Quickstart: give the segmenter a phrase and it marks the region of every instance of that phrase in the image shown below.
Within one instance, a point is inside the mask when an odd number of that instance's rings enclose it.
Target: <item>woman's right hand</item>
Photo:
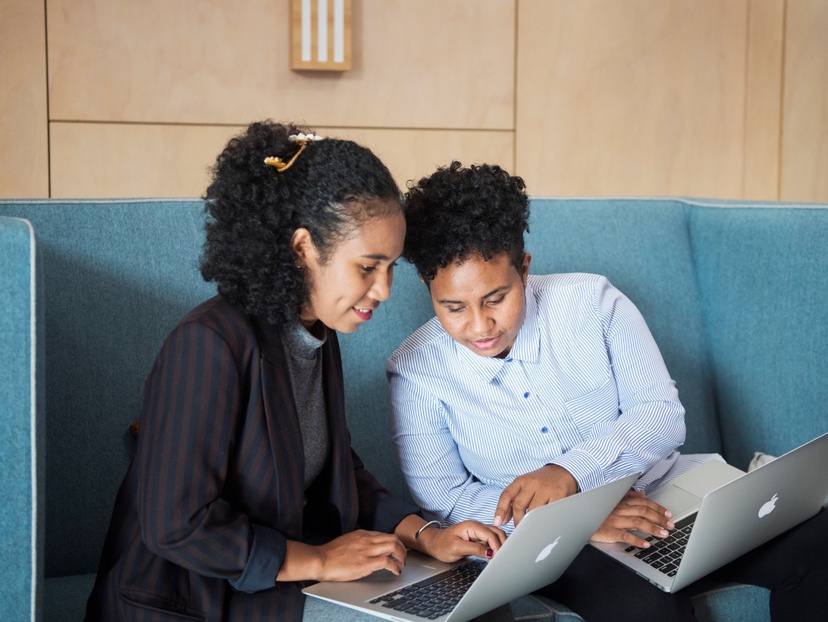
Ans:
[[[288,541],[286,557],[276,581],[314,580],[321,581],[348,581],[363,578],[378,570],[384,569],[396,575],[400,574],[406,558],[406,550],[401,541],[395,535],[363,530],[357,530],[336,538],[326,544],[314,546],[295,541]]]
[[[646,498],[643,492],[629,491],[603,523],[591,540],[599,542],[621,542],[641,548],[647,548],[651,545],[645,540],[636,535],[635,531],[661,538],[667,537],[670,531],[675,528],[675,524],[671,521],[672,515],[666,508]]]

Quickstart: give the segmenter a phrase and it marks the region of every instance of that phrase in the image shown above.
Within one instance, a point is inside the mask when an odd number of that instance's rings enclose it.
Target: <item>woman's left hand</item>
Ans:
[[[506,535],[501,529],[475,521],[465,521],[445,528],[429,527],[422,531],[418,540],[418,548],[429,555],[443,562],[454,562],[466,556],[475,556],[483,558],[492,557],[506,540]]]

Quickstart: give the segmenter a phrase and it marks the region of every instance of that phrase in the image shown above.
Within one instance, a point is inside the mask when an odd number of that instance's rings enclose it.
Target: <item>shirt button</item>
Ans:
[[[513,360],[513,358],[509,357],[504,360],[507,362],[512,362]]]
[[[524,398],[528,398],[530,396],[530,392],[526,392],[523,394]]]
[[[540,431],[545,434],[549,432],[548,427],[544,426],[545,427],[542,427]]]

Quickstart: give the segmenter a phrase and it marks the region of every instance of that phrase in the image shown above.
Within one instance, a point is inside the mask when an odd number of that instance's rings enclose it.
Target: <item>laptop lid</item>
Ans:
[[[551,583],[561,575],[640,475],[636,473],[588,491],[577,494],[536,509],[527,514],[452,611],[435,620],[464,622]],[[322,582],[304,589],[307,594],[391,620],[417,621],[423,618],[392,610],[371,601],[384,594],[398,590],[460,564],[445,564],[411,550],[402,573],[399,577],[383,571],[354,582]]]
[[[595,547],[610,555],[665,591],[675,592],[811,517],[819,511],[828,493],[828,434],[824,434],[776,459],[719,487],[705,495],[695,517],[695,523],[687,539],[683,556],[674,576],[670,577],[634,556],[627,545],[592,543]]]

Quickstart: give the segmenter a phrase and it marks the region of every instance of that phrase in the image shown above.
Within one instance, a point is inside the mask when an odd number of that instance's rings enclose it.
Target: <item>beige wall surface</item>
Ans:
[[[745,91],[746,3],[703,0],[692,2],[619,2],[615,0],[525,0],[521,3],[518,66],[517,167],[534,193],[580,195],[595,193],[617,195],[662,194],[696,194],[737,198],[741,192]]]
[[[0,122],[0,197],[46,197],[49,193],[47,89],[46,76],[46,40],[43,3],[29,0],[2,0],[0,24]]]
[[[244,130],[243,126],[156,125],[74,123],[52,123],[52,196],[63,198],[82,197],[97,198],[158,196],[169,197],[186,197],[201,196],[209,183],[211,166],[228,140]],[[508,131],[407,130],[330,128],[322,126],[313,128],[322,135],[353,140],[369,146],[386,164],[403,190],[408,180],[417,179],[434,171],[437,165],[445,165],[455,158],[467,164],[489,161],[511,162],[513,158],[513,134]]]
[[[261,118],[297,119],[328,126],[511,129],[513,113],[514,7],[512,0],[417,0],[371,0],[353,3],[354,68],[344,74],[290,71],[289,3],[264,0],[229,2],[222,0],[141,0],[49,0],[49,51],[52,118],[62,120],[240,124]]]
[[[824,0],[791,0],[787,3],[786,40],[784,98],[784,129],[782,141],[780,197],[788,200],[811,201],[828,201],[828,3]]]
[[[290,71],[289,1],[157,0],[1,0],[4,18],[0,24],[0,75],[7,87],[0,91],[0,196],[110,197],[125,196],[198,196],[206,186],[209,167],[227,139],[256,118],[301,121],[327,134],[353,138],[373,148],[387,163],[401,186],[453,160],[500,163],[525,178],[533,196],[679,195],[777,200],[828,201],[828,17],[827,0],[353,0],[353,68],[345,73]]]

